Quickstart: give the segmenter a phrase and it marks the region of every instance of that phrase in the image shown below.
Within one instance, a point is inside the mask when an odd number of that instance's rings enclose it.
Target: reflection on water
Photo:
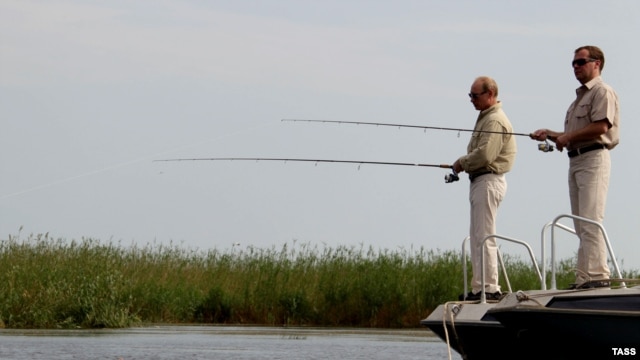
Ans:
[[[427,329],[404,330],[290,328],[206,326],[155,326],[142,328],[91,330],[0,330],[0,359],[190,359],[300,359],[304,360],[319,359],[444,359],[448,359],[448,347]],[[453,359],[461,358],[454,352]]]

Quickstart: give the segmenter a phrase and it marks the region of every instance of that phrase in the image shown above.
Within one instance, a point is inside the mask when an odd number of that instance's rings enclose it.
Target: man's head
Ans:
[[[470,100],[476,109],[477,110],[482,111],[496,104],[497,103],[498,89],[497,83],[491,78],[486,76],[482,76],[475,79],[473,83],[469,94]]]
[[[602,50],[596,46],[582,46],[575,50],[572,65],[576,79],[582,84],[586,83],[600,75],[604,67],[605,59]]]

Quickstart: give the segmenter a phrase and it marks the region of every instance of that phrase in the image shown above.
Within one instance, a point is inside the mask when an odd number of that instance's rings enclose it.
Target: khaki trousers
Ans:
[[[568,179],[572,214],[602,223],[604,217],[610,174],[610,152],[604,149],[587,152],[570,159]],[[603,234],[597,226],[579,221],[574,221],[574,226],[580,241],[577,259],[576,283],[582,283],[586,281],[608,279],[611,273],[607,264],[607,251]]]
[[[491,174],[485,174],[475,179],[470,185],[470,192],[469,196],[470,204],[470,242],[472,269],[473,274],[471,286],[474,293],[481,292],[481,261],[482,241],[487,235],[496,234],[496,219],[498,208],[506,193],[507,187],[506,179],[504,175]],[[500,291],[500,287],[498,284],[498,270],[497,247],[496,240],[492,238],[486,241],[484,249],[485,265],[485,291],[491,293]]]

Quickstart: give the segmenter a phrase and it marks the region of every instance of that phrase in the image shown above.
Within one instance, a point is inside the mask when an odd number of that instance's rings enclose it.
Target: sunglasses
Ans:
[[[581,59],[576,59],[572,61],[572,67],[578,66],[579,67],[585,65],[586,63],[598,61],[596,59],[590,58],[579,58]]]
[[[479,98],[479,97],[487,92],[488,91],[484,91],[482,92],[477,94],[472,92],[471,91],[468,95],[471,99],[475,99]]]

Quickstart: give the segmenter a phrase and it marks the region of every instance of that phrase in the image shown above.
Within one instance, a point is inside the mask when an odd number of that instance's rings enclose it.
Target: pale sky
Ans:
[[[380,122],[472,129],[477,115],[466,94],[476,76],[489,75],[497,80],[504,109],[516,132],[528,133],[543,127],[561,131],[565,114],[578,86],[570,65],[575,48],[588,44],[601,46],[607,58],[602,78],[618,92],[621,106],[621,143],[612,153],[612,175],[605,226],[623,269],[640,269],[639,240],[640,171],[634,160],[640,153],[637,98],[637,73],[640,2],[634,1],[360,1],[241,1],[152,1],[0,0],[0,116],[1,120],[0,236],[42,234],[65,239],[91,238],[140,245],[171,242],[195,249],[229,249],[233,246],[280,249],[286,243],[398,250],[414,248],[458,250],[469,229],[468,178],[452,184],[444,184],[445,169],[365,165],[262,162],[153,162],[158,159],[249,156],[449,164],[465,152],[470,133],[344,125],[282,122],[285,118]],[[569,213],[566,153],[537,151],[537,142],[518,136],[518,156],[513,170],[507,175],[508,192],[498,215],[498,234],[529,242],[539,258],[542,227],[558,215]],[[571,257],[579,244],[573,237],[559,239],[559,257]],[[503,253],[522,254],[516,246],[503,244]]]

